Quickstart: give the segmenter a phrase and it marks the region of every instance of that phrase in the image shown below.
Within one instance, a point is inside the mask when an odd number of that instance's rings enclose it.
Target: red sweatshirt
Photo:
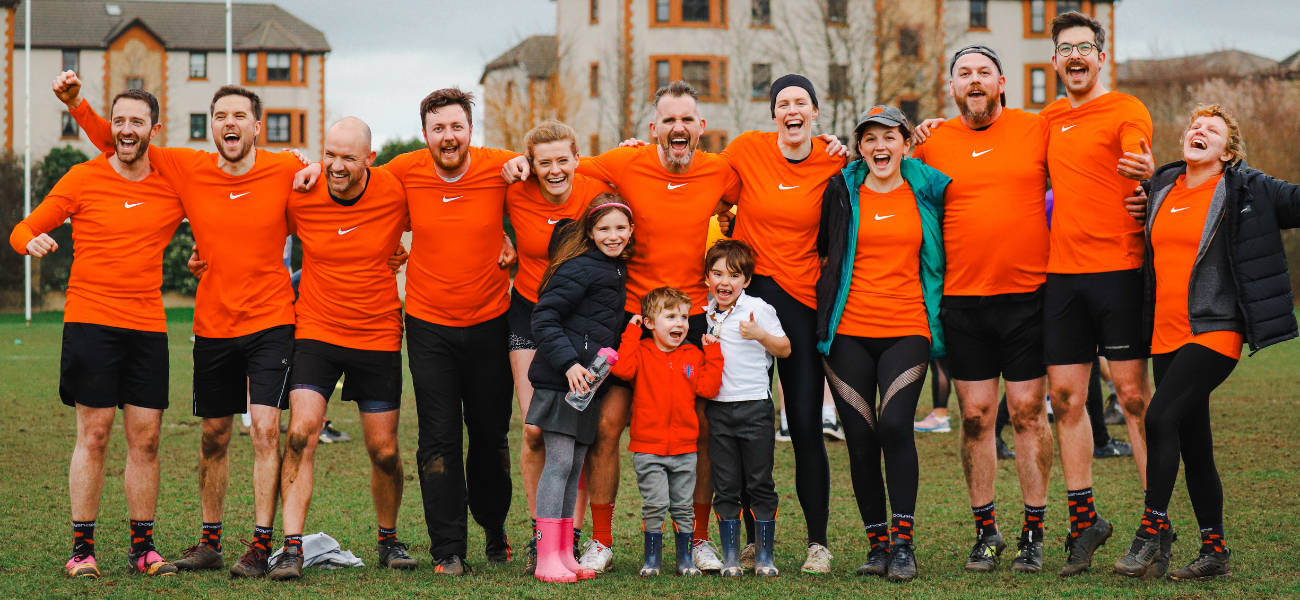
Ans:
[[[651,338],[641,340],[641,327],[629,324],[622,337],[618,360],[611,370],[612,374],[633,383],[633,399],[629,451],[666,456],[695,452],[699,429],[695,406],[695,397],[713,398],[719,393],[723,369],[723,358],[718,343],[705,346],[703,351],[690,344],[683,344],[672,352],[662,352]]]

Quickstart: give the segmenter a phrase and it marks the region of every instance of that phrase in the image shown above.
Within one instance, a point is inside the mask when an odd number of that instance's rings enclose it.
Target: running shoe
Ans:
[[[992,534],[980,536],[975,543],[970,553],[965,569],[974,572],[991,572],[995,570],[1000,561],[1000,556],[1007,545],[998,531]]]
[[[857,570],[858,576],[871,576],[884,577],[888,571],[890,559],[889,549],[887,545],[882,544],[872,548],[866,561]]]
[[[194,571],[215,570],[224,568],[224,562],[222,553],[204,544],[198,544],[185,550],[180,558],[173,563],[179,570],[188,571]]]
[[[820,544],[815,543],[808,545],[808,551],[806,559],[800,570],[805,573],[822,575],[831,573],[831,569],[833,556],[828,549]]]
[[[788,427],[785,423],[781,423],[775,434],[775,440],[779,442],[791,442],[791,437]]]
[[[696,568],[701,571],[715,573],[721,570],[723,565],[715,547],[712,544],[710,540],[694,540],[692,544],[692,549],[693,561]]]
[[[301,579],[304,563],[304,559],[301,546],[292,547],[287,545],[276,558],[275,562],[270,567],[265,578],[275,581],[286,581]]]
[[[1175,581],[1202,581],[1231,576],[1230,563],[1231,551],[1224,548],[1224,552],[1202,552],[1187,566],[1169,573],[1169,578]]]
[[[1022,538],[1018,543],[1017,554],[1011,564],[1012,571],[1019,573],[1039,573],[1043,567],[1043,543],[1040,535],[1038,540]]]
[[[833,415],[828,418],[824,414],[822,424],[822,431],[826,439],[831,440],[837,440],[841,441],[845,440],[845,435],[837,416]]]
[[[1113,570],[1114,574],[1135,578],[1141,580],[1147,580],[1165,577],[1169,565],[1172,543],[1175,537],[1172,529],[1164,529],[1158,536],[1151,538],[1135,537],[1128,550],[1114,565]]]
[[[525,563],[524,565],[525,575],[530,576],[535,575],[537,563],[536,531],[526,546]]]
[[[889,552],[890,558],[886,574],[886,579],[895,582],[905,582],[913,580],[917,574],[917,565],[912,545],[907,543],[891,545]]]
[[[1130,444],[1119,440],[1112,437],[1105,445],[1094,448],[1094,458],[1104,458],[1125,457],[1132,456],[1133,452]]]
[[[506,533],[504,529],[498,529],[494,530],[485,530],[485,552],[487,560],[494,563],[504,563],[512,560],[513,554],[513,550],[508,540]]]
[[[742,570],[753,572],[755,564],[757,548],[757,545],[753,543],[748,543],[742,550],[740,554],[740,562]]]
[[[259,578],[264,577],[269,567],[268,555],[245,540],[239,541],[249,549],[230,570],[232,578]]]
[[[409,555],[407,545],[396,540],[377,545],[377,551],[379,558],[379,565],[382,567],[397,570],[412,570],[418,568],[418,561]]]
[[[137,553],[128,552],[128,563],[132,571],[151,576],[168,576],[175,575],[178,570],[174,565],[166,561],[153,549]]]
[[[914,431],[918,432],[941,433],[946,433],[951,432],[950,421],[950,416],[939,417],[933,411],[920,421],[914,422]]]
[[[327,420],[323,426],[319,436],[320,443],[345,443],[353,440],[347,433],[337,430],[332,427],[332,422]]]
[[[1115,394],[1111,394],[1108,399],[1104,414],[1104,421],[1106,425],[1122,425],[1126,424],[1126,418],[1122,410],[1118,405],[1117,397]]]
[[[1012,451],[1001,437],[995,436],[995,442],[998,460],[1014,460],[1016,457],[1016,453]]]
[[[584,552],[579,560],[579,564],[584,568],[591,569],[599,574],[614,570],[613,557],[613,553],[612,548],[606,546],[597,540],[591,539],[584,544]]]
[[[459,576],[468,575],[472,571],[469,565],[459,556],[453,554],[438,560],[434,568],[434,574]]]
[[[73,555],[65,565],[65,570],[68,576],[75,578],[83,577],[97,579],[101,576],[94,555],[89,555],[81,556]]]
[[[1077,537],[1067,533],[1065,546],[1067,553],[1067,560],[1065,565],[1059,573],[1059,577],[1069,577],[1091,569],[1093,555],[1111,536],[1113,532],[1113,526],[1102,517],[1098,516],[1095,523],[1091,526],[1081,531]]]

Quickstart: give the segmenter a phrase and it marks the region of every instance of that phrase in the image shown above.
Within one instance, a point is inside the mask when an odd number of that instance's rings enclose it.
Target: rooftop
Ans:
[[[1225,50],[1209,53],[1164,59],[1131,60],[1118,65],[1118,80],[1123,84],[1149,83],[1211,78],[1217,77],[1238,78],[1260,73],[1277,71],[1279,63],[1268,58],[1238,50]]]
[[[527,38],[488,63],[484,69],[480,84],[484,81],[488,74],[497,70],[515,67],[522,68],[530,79],[548,79],[554,74],[558,61],[558,47],[556,35],[535,35]]]

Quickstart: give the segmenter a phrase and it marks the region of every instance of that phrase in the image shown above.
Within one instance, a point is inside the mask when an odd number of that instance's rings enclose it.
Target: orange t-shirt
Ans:
[[[32,238],[55,229],[70,217],[72,224],[73,248],[59,248],[56,252],[73,252],[73,263],[66,293],[65,322],[87,323],[152,332],[167,332],[161,294],[163,253],[185,215],[180,200],[172,187],[155,172],[138,182],[129,181],[117,173],[108,160],[108,153],[71,168],[32,213],[15,227],[10,238],[11,245],[21,254],[27,254],[26,245]]]
[[[527,300],[536,303],[539,297],[538,290],[541,278],[549,263],[549,246],[555,224],[565,218],[577,220],[594,197],[602,193],[614,191],[607,185],[596,179],[574,174],[572,184],[572,191],[567,201],[560,205],[552,205],[542,196],[536,176],[508,187],[506,194],[506,209],[516,234],[516,248],[518,255],[518,268],[513,284],[515,290]]]
[[[921,218],[910,185],[904,183],[889,193],[877,193],[863,185],[859,192],[859,222],[853,272],[848,296],[836,334],[860,337],[883,338],[921,335],[929,339],[930,334],[920,275],[920,252],[923,234]]]
[[[1145,139],[1151,144],[1153,126],[1149,111],[1133,96],[1112,91],[1073,109],[1067,98],[1059,99],[1041,111],[1049,126],[1048,162],[1054,195],[1048,272],[1070,274],[1106,272],[1141,268],[1145,245],[1143,227],[1125,209],[1123,201],[1135,188],[1138,183],[1119,174],[1116,167],[1125,152],[1140,153],[1140,140]]]
[[[827,182],[846,165],[843,158],[828,156],[823,140],[813,138],[811,155],[796,164],[790,163],[780,152],[777,132],[746,132],[735,138],[721,154],[737,173],[743,185],[737,200],[739,218],[733,238],[747,242],[755,252],[755,273],[770,276],[791,296],[811,309],[816,307],[816,283],[821,270],[816,243],[820,225],[822,197]]]
[[[1044,201],[1047,189],[1047,121],[1038,115],[1015,109],[1004,109],[998,119],[985,130],[971,130],[956,117],[935,130],[928,141],[915,149],[912,156],[948,175],[952,180],[945,193],[943,228],[946,257],[945,296],[989,296],[1034,292],[1045,282],[1048,262],[1048,231]]]
[[[295,306],[297,315],[296,338],[316,340],[353,349],[388,351],[401,351],[402,333],[402,316],[395,275],[387,264],[409,222],[404,188],[394,175],[382,169],[371,168],[364,193],[348,207],[334,200],[323,181],[308,193],[293,193],[289,198],[290,224],[303,246],[303,262],[298,301]]]
[[[256,163],[248,173],[234,177],[218,167],[219,154],[186,148],[149,147],[149,158],[158,173],[177,191],[191,225],[200,256],[209,265],[197,288],[193,332],[200,337],[235,338],[277,326],[295,324],[294,295],[282,256],[288,231],[286,211],[294,176],[303,165],[290,154],[256,150]],[[98,148],[109,149],[113,146],[110,124],[99,116],[84,101],[72,114]]]
[[[733,169],[718,155],[696,150],[691,168],[684,174],[670,174],[660,163],[657,144],[634,148],[617,148],[580,162],[578,172],[612,184],[632,209],[635,226],[636,254],[628,263],[626,311],[640,314],[641,297],[653,289],[664,286],[673,286],[688,294],[692,300],[691,314],[702,314],[707,305],[708,290],[704,282],[703,248],[707,241],[710,222],[720,200],[733,204],[739,191],[739,179]]]
[[[500,174],[503,164],[519,154],[503,150],[469,147],[469,169],[454,182],[445,181],[437,172],[429,149],[421,149],[398,156],[383,166],[401,181],[406,191],[413,235],[406,285],[406,310],[411,316],[443,326],[464,327],[479,324],[502,315],[509,307],[509,271],[498,266],[504,233],[503,218],[507,185]]]
[[[1189,314],[1189,284],[1213,194],[1222,174],[1192,189],[1186,188],[1185,175],[1179,177],[1175,186],[1167,195],[1152,225],[1151,241],[1154,255],[1152,259],[1156,278],[1156,300],[1152,347],[1152,354],[1172,353],[1188,343],[1198,344],[1234,359],[1240,359],[1244,334],[1232,331],[1215,331],[1192,335]]]

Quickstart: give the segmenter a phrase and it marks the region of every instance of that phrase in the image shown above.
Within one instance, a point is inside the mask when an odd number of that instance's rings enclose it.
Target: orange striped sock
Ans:
[[[140,554],[154,549],[153,537],[154,521],[144,521],[130,520],[131,543],[130,550],[132,554]]]

